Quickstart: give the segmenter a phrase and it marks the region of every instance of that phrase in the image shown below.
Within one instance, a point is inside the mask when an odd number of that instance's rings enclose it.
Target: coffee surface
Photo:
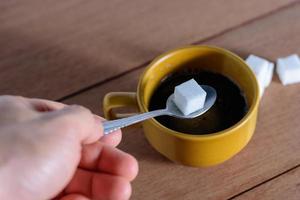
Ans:
[[[167,116],[162,116],[154,118],[161,124],[169,128],[183,133],[200,135],[214,133],[223,130],[232,126],[238,122],[244,117],[248,110],[248,107],[243,93],[235,83],[228,78],[220,74],[206,71],[181,71],[170,75],[163,80],[155,91],[150,100],[149,111],[165,108],[167,99],[174,91],[174,87],[193,78],[200,84],[212,86],[217,91],[217,98],[215,103],[211,109],[204,114],[194,119],[183,119]]]

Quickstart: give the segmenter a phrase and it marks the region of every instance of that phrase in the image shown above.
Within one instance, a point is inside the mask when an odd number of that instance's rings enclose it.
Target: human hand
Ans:
[[[115,148],[121,140],[121,132],[117,131],[107,136],[103,136],[101,122],[101,118],[93,114],[88,110],[80,106],[69,106],[59,103],[45,100],[8,96],[0,96],[0,199],[15,200],[39,200],[50,199],[75,200],[85,200],[89,199],[96,200],[107,200],[114,199],[119,200],[128,199],[131,194],[131,189],[130,182],[136,177],[138,169],[137,161],[130,155]]]

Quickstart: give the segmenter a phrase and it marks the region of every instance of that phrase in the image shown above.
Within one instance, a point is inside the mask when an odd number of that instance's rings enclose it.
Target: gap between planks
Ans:
[[[247,21],[245,21],[232,27],[230,27],[218,33],[214,34],[213,35],[197,41],[192,43],[191,44],[191,45],[195,45],[203,43],[210,40],[214,39],[234,30],[247,25],[255,22],[256,21],[272,15],[275,14],[280,11],[287,9],[300,3],[300,1],[296,1],[291,3],[275,9],[261,15],[253,18]],[[118,74],[110,77],[101,81],[84,88],[81,89],[56,100],[57,101],[63,101],[87,91],[94,88],[102,85],[108,82],[116,79],[119,78],[144,67],[152,61],[150,60],[147,61],[133,68]]]
[[[285,174],[298,168],[300,168],[300,164],[299,164],[295,166],[278,174],[277,175],[265,180],[265,181],[262,182],[243,191],[227,199],[228,200],[233,200],[238,197],[239,197],[244,194],[254,189],[259,187],[264,184],[271,181],[275,180],[281,176]]]

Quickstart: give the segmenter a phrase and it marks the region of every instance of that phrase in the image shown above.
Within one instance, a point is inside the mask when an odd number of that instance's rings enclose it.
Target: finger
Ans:
[[[93,179],[92,192],[92,199],[99,200],[127,200],[130,198],[132,190],[131,188],[131,184],[125,179],[121,177],[111,175],[107,174],[96,174]]]
[[[92,144],[88,144],[83,146],[81,154],[81,159],[79,165],[79,167],[84,169],[96,171],[97,169],[97,165],[99,157],[101,154],[101,152],[104,147],[104,145],[98,141]]]
[[[66,196],[65,196],[59,199],[60,200],[90,200],[90,199],[80,194],[71,194]]]
[[[27,99],[28,101],[34,109],[35,110],[39,112],[46,112],[56,110],[62,109],[68,105],[61,103],[53,101],[41,99],[33,98],[31,99]]]
[[[75,174],[69,185],[66,187],[65,192],[67,194],[77,193],[88,197],[94,200],[106,200],[110,199],[117,200],[122,200],[129,199],[131,192],[131,186],[128,180],[118,176],[107,174],[101,173],[97,173],[89,171],[79,169]]]
[[[4,124],[16,122],[21,122],[33,119],[37,117],[38,115],[36,112],[31,109],[29,104],[26,98],[18,96],[14,96],[4,95],[0,97],[0,110],[2,114],[0,117],[1,124]]]
[[[104,145],[99,142],[92,144],[84,146],[82,152],[82,157],[79,166],[82,168],[90,170],[97,170],[124,177],[130,181],[134,179],[138,172],[138,164],[135,158],[129,154],[117,149],[107,145]]]
[[[129,154],[122,151],[116,148],[115,148],[108,146],[104,146],[100,157],[98,161],[98,166],[97,166],[99,170],[117,175],[123,176],[124,177],[131,181],[135,178],[138,172],[138,164],[135,158]]]
[[[114,147],[118,145],[121,142],[122,136],[121,130],[116,130],[118,131],[115,131],[107,135],[104,135],[100,140],[101,142]],[[105,119],[98,116],[95,116],[99,118],[98,119],[102,121],[102,122],[106,120]]]
[[[100,142],[105,143],[105,144],[110,146],[115,147],[121,142],[122,136],[121,130],[116,130],[118,131],[115,131],[107,135],[104,135],[101,139],[100,137]]]
[[[80,142],[82,144],[89,144],[98,141],[103,134],[102,127],[101,123],[98,118],[95,118],[93,114],[87,109],[81,106],[67,106],[62,109],[51,112],[48,112],[41,116],[40,123],[45,124],[42,126],[47,126],[59,135],[60,133],[64,136],[69,136]]]
[[[53,111],[62,109],[70,105],[68,105],[58,102],[47,100],[35,98],[31,98],[33,99],[28,99],[29,102],[36,111],[43,112]],[[108,143],[108,144],[115,145],[119,144],[120,140],[118,135],[120,135],[120,133],[118,134],[119,133],[115,134],[109,138],[106,138],[104,141]],[[102,121],[102,118],[96,115],[94,116],[97,123]],[[100,123],[99,124],[100,126]]]

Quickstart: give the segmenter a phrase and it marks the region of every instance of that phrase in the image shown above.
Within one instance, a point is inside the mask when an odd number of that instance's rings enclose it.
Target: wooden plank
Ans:
[[[251,200],[255,199],[274,200],[281,200],[285,199],[292,200],[299,200],[300,196],[300,169],[298,166],[297,168],[292,170],[285,174],[252,190],[241,195],[236,198],[233,199],[238,200]]]
[[[47,98],[52,99],[58,99],[93,84],[138,66],[164,51],[177,46],[194,42],[239,25],[254,18],[284,7],[297,0],[268,0],[264,1],[256,0],[251,1],[227,0],[196,1],[192,0],[183,1],[179,0],[167,1],[140,1],[136,0],[130,1],[115,0],[107,1],[84,1],[80,0],[58,1],[32,1],[20,2],[14,0],[0,2],[0,78],[1,82],[0,87],[1,94],[6,93]]]
[[[140,126],[124,129],[123,139],[120,148],[132,154],[138,159],[140,167],[139,175],[133,184],[133,199],[226,199],[257,185],[295,166],[299,165],[300,161],[299,119],[300,111],[300,92],[300,84],[283,87],[275,76],[271,85],[266,90],[262,99],[256,132],[253,138],[247,147],[235,157],[221,165],[213,167],[201,169],[186,167],[172,163],[153,150],[144,137]],[[300,38],[298,34],[300,30],[300,24],[291,25],[291,21],[300,17],[300,6],[298,5],[237,29],[208,42],[212,44],[221,45],[234,50],[241,54],[255,53],[273,60],[277,57],[286,55],[292,52],[300,53]],[[144,69],[140,69],[69,99],[64,103],[79,104],[86,106],[96,113],[101,114],[101,101],[104,95],[111,91],[135,91],[138,77]]]

